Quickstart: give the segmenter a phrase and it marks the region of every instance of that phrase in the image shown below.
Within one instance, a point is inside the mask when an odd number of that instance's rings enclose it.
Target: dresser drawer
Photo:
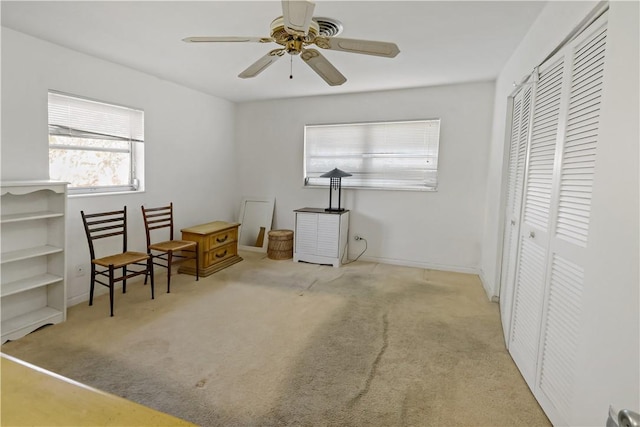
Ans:
[[[233,257],[237,255],[237,245],[234,240],[232,242],[214,249],[207,251],[204,255],[204,266],[205,268],[217,263],[221,262],[229,258]]]
[[[205,244],[205,250],[212,250],[230,243],[237,241],[237,234],[238,230],[237,228],[233,228],[208,236],[208,240]]]

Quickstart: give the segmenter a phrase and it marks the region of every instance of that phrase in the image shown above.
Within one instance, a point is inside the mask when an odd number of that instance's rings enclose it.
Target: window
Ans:
[[[352,188],[393,189],[425,191],[436,190],[440,119],[394,122],[362,123],[347,124],[311,125],[305,126],[304,169],[305,186],[329,186],[329,180],[319,176],[337,167],[353,176],[341,179],[343,187]]]
[[[49,174],[51,179],[69,182],[69,194],[83,194],[122,191],[134,191],[141,190],[144,131],[144,111],[95,101],[50,91],[48,95],[49,155]]]

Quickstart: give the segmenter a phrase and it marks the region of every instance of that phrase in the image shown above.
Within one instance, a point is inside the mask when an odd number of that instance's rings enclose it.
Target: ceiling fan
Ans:
[[[321,18],[313,19],[315,3],[307,0],[282,0],[283,15],[272,21],[270,37],[188,37],[182,40],[189,43],[228,42],[250,42],[265,43],[274,42],[284,47],[271,50],[237,76],[241,78],[251,78],[256,76],[287,53],[291,55],[298,55],[321,77],[331,86],[341,85],[347,80],[318,50],[308,47],[313,45],[324,49],[393,58],[399,53],[399,49],[395,43],[332,37],[321,32],[318,22]]]

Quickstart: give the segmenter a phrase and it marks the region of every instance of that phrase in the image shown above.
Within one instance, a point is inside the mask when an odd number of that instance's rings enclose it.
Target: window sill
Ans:
[[[370,187],[348,186],[342,186],[341,189],[344,190],[363,190],[386,191],[392,191],[415,192],[438,192],[438,187],[422,188],[417,188],[395,187],[396,188],[388,187]],[[309,189],[323,189],[326,191],[329,187],[329,185],[304,185],[303,183],[302,188]]]
[[[105,196],[128,195],[145,193],[145,190],[136,190],[134,191],[129,191],[107,192],[86,193],[78,194],[69,194],[68,197],[71,198],[79,198],[94,197]]]

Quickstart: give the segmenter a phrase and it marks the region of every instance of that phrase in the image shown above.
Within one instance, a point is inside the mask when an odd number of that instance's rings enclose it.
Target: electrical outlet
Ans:
[[[75,276],[78,277],[84,276],[86,271],[85,270],[85,266],[81,264],[75,267]]]

